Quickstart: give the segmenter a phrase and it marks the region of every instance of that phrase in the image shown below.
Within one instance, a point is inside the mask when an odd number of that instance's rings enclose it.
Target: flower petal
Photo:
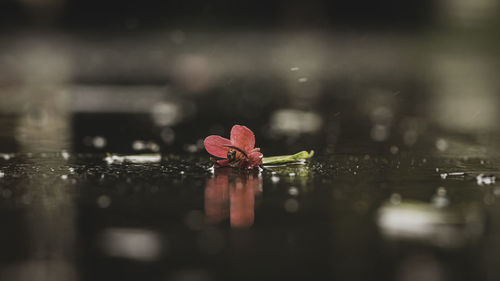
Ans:
[[[220,167],[224,167],[229,166],[229,160],[225,159],[220,160],[216,161],[216,162],[219,168]]]
[[[250,169],[254,168],[263,164],[262,163],[263,154],[259,152],[253,152],[248,155],[248,158],[247,163],[248,161],[247,168]]]
[[[228,147],[232,144],[230,140],[216,135],[212,135],[205,138],[204,143],[205,148],[209,154],[222,158],[227,158],[227,154],[230,148]]]
[[[245,126],[238,125],[234,125],[232,128],[231,133],[231,142],[232,142],[234,146],[238,147],[243,150],[247,153],[251,151],[254,148],[255,144],[255,137],[253,132]]]

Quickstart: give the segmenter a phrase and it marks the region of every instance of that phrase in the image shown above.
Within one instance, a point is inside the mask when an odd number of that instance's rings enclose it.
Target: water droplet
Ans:
[[[208,171],[212,174],[214,174],[215,170],[214,166],[213,166],[209,168],[208,167]]]
[[[302,77],[298,79],[298,82],[301,83],[305,83],[309,80],[308,79],[307,77]]]
[[[477,183],[477,184],[481,186],[484,185],[490,185],[495,183],[496,178],[494,175],[490,175],[480,174],[476,177]]]
[[[5,175],[5,173],[1,171],[0,172],[0,178],[3,178]]]
[[[63,180],[67,180],[68,176],[66,175],[61,175],[61,179]]]
[[[290,71],[298,71],[299,69],[299,67],[292,67],[291,66]]]

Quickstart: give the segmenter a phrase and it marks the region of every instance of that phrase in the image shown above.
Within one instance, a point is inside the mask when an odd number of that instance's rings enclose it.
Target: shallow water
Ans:
[[[475,176],[479,173],[495,173],[498,169],[498,161],[481,159],[427,158],[405,155],[388,156],[340,154],[316,157],[304,165],[290,165],[268,168],[261,171],[213,170],[205,155],[164,155],[160,163],[134,163],[106,164],[103,154],[42,153],[28,154],[18,153],[0,161],[1,179],[1,211],[4,228],[0,235],[2,242],[2,279],[43,274],[54,280],[77,277],[84,280],[124,279],[175,280],[255,280],[292,279],[411,280],[416,277],[431,280],[464,280],[498,274],[491,262],[498,260],[495,250],[497,243],[496,215],[498,191],[495,185],[478,185]],[[462,171],[466,175],[441,178],[440,173]]]

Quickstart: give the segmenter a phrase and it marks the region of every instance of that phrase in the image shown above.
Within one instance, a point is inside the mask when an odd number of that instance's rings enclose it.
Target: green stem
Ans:
[[[288,163],[293,162],[298,162],[307,159],[311,158],[314,154],[313,150],[309,151],[311,152],[304,151],[291,155],[276,156],[266,157],[263,158],[263,165],[272,165]]]

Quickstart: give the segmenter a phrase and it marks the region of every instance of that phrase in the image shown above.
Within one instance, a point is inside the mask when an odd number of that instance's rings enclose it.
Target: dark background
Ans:
[[[134,29],[157,29],[176,26],[205,28],[234,29],[244,28],[273,29],[314,27],[325,29],[342,27],[347,28],[361,27],[365,28],[412,29],[425,27],[434,22],[437,3],[433,1],[408,1],[404,2],[388,0],[384,1],[268,1],[260,3],[253,1],[150,1],[99,1],[95,0],[83,1],[48,0],[38,1],[23,1],[5,0],[1,4],[2,23],[11,27],[31,27],[40,25],[72,30],[112,30],[116,31],[131,29],[132,24]]]

